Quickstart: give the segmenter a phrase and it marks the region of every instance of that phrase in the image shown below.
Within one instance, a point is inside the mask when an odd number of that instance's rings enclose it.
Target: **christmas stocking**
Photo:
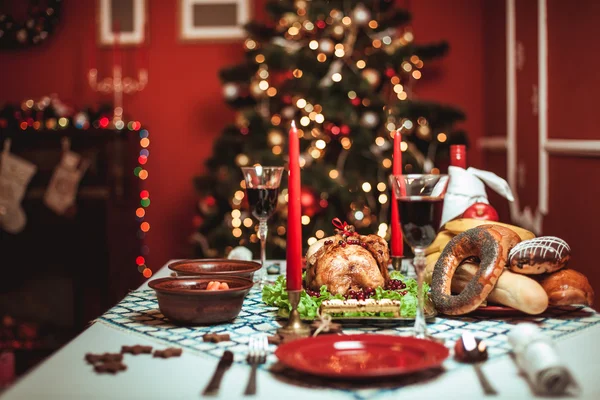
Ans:
[[[27,186],[38,168],[35,165],[24,159],[10,153],[10,139],[5,139],[4,146],[0,161],[0,229],[13,234],[19,233],[24,229],[26,222],[26,216],[21,206],[21,202],[25,194]]]
[[[84,159],[78,154],[70,151],[70,143],[68,139],[63,139],[63,155],[61,161],[55,169],[44,197],[44,203],[55,212],[60,215],[64,215],[70,207],[74,206],[77,192],[79,184],[89,165],[89,161]]]

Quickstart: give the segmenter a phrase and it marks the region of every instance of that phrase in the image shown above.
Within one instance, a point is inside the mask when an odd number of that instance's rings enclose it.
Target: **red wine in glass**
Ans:
[[[249,205],[252,207],[252,213],[256,219],[269,219],[274,213],[276,211],[278,198],[279,188],[273,188],[262,186],[258,186],[253,188],[246,188],[246,191]]]
[[[429,246],[435,239],[441,220],[443,208],[443,198],[421,197],[414,197],[412,198],[402,198],[398,200],[400,213],[402,231],[405,239],[412,248],[423,248]]]

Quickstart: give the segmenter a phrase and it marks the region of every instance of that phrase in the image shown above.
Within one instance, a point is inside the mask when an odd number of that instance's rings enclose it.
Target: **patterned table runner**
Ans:
[[[96,321],[112,327],[145,337],[163,344],[181,347],[201,354],[219,358],[226,349],[234,353],[236,362],[245,363],[248,342],[251,336],[264,334],[272,335],[280,325],[277,321],[275,308],[266,306],[262,303],[260,291],[253,289],[245,299],[242,310],[238,317],[230,323],[208,326],[186,327],[174,325],[160,313],[154,290],[134,291]],[[576,333],[600,323],[600,315],[588,307],[557,307],[537,316],[526,316],[497,318],[480,316],[457,317],[453,318],[437,317],[434,322],[428,324],[428,330],[434,337],[446,339],[446,344],[450,349],[463,332],[472,331],[475,337],[485,339],[488,346],[489,358],[493,359],[508,353],[510,349],[506,334],[515,324],[527,321],[537,323],[547,336],[557,340]],[[364,325],[344,325],[344,334],[367,333],[409,336],[412,331],[412,324],[369,323]],[[216,343],[204,342],[202,336],[208,333],[229,333],[231,341]],[[352,390],[346,390],[353,398],[362,398],[387,391],[380,388],[373,392],[363,393]],[[461,367],[462,365],[448,359],[444,365],[446,371]],[[269,345],[270,354],[266,368],[277,361],[273,353],[276,347]]]

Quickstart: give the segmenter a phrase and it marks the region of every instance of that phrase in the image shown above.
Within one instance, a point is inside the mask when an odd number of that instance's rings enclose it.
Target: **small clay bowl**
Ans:
[[[223,276],[217,279],[204,277],[172,277],[156,279],[149,282],[149,286],[156,291],[160,311],[172,322],[180,324],[214,324],[232,320],[240,313],[244,299],[247,294],[253,286],[253,282],[247,279]],[[229,289],[213,291],[206,290],[209,281],[218,281],[228,283]]]
[[[179,276],[199,276],[212,277],[214,281],[219,279],[226,276],[233,276],[253,280],[254,272],[261,268],[261,264],[256,262],[250,261],[222,259],[194,259],[190,260],[185,260],[169,263],[168,268],[175,272]]]

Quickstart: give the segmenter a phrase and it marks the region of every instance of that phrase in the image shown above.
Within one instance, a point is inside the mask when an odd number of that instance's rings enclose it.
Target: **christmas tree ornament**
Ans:
[[[208,216],[214,215],[214,214],[217,210],[217,203],[215,198],[211,195],[202,198],[198,203],[198,207],[200,211],[203,215]]]
[[[21,205],[28,184],[37,170],[37,166],[22,158],[10,153],[11,139],[5,139],[3,149],[0,160],[0,228],[12,234],[20,233],[24,229],[26,222],[26,217]]]
[[[363,26],[367,24],[371,19],[371,13],[369,9],[363,4],[359,3],[352,12],[352,18],[353,22],[359,26]]]
[[[368,111],[364,113],[363,113],[360,120],[360,124],[365,127],[370,128],[375,128],[379,122],[379,119],[378,114],[372,111]]]
[[[55,169],[44,196],[44,203],[52,210],[59,215],[64,215],[74,206],[78,188],[82,178],[90,164],[89,160],[83,158],[78,154],[70,150],[70,141],[67,137],[62,140],[63,155],[60,162]]]
[[[333,40],[325,38],[327,39],[322,39],[319,43],[319,49],[323,52],[327,54],[329,54],[333,53],[334,49],[334,45]]]
[[[239,85],[231,82],[224,84],[222,89],[223,91],[223,96],[228,100],[233,100],[239,97],[240,95],[240,89]]]
[[[307,187],[302,187],[301,190],[300,199],[302,214],[307,216],[311,218],[321,211],[321,208],[319,204],[319,200],[314,191]]]

